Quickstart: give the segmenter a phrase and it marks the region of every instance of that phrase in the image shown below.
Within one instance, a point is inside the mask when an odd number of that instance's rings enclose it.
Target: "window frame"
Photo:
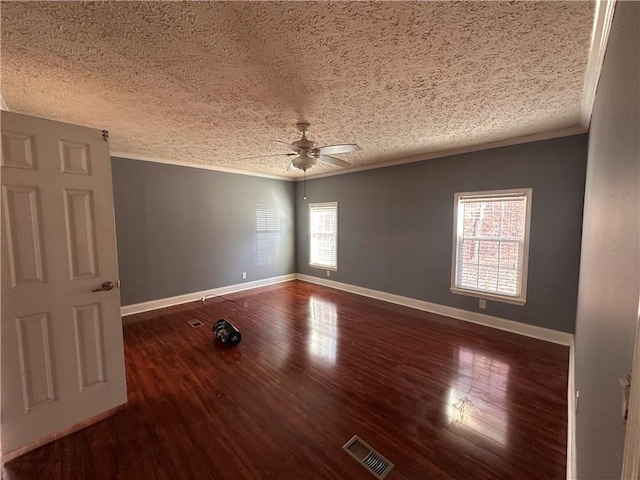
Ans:
[[[308,264],[310,267],[333,271],[338,271],[338,204],[337,200],[332,202],[324,202],[310,203],[309,205],[308,216],[309,246],[309,259]],[[334,238],[335,237],[334,245],[335,255],[335,265],[336,266],[316,263],[312,263],[311,255],[313,238],[312,224],[311,217],[313,208],[326,207],[331,206],[335,207],[335,217],[336,217]]]
[[[527,298],[528,269],[529,257],[530,231],[533,188],[519,188],[517,189],[509,189],[454,193],[453,235],[452,242],[452,252],[451,281],[450,290],[452,293],[522,306],[526,304]],[[515,195],[521,195],[525,197],[526,209],[525,218],[522,262],[520,266],[521,270],[520,283],[520,294],[516,296],[494,293],[462,287],[456,285],[458,258],[458,215],[460,199],[477,197],[479,199],[486,198],[488,199],[503,196],[512,196]]]

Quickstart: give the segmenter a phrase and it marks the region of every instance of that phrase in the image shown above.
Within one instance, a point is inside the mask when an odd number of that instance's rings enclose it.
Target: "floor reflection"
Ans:
[[[279,369],[285,367],[285,366],[289,360],[291,351],[290,339],[292,334],[288,323],[280,318],[274,317],[270,323],[270,328],[263,331],[269,331],[268,336],[271,340],[272,344],[270,349],[264,351],[264,355],[268,357],[268,361],[274,364]]]
[[[311,297],[309,301],[310,303],[310,311],[309,324],[310,330],[308,338],[308,351],[311,356],[334,364],[336,360],[338,341],[337,316],[335,304],[327,301]]]
[[[460,348],[458,352],[458,369],[457,376],[453,378],[448,392],[446,414],[453,420],[456,425],[487,437],[502,446],[506,446],[508,441],[507,430],[509,419],[506,397],[509,373],[509,365],[486,355],[479,354],[470,349]]]

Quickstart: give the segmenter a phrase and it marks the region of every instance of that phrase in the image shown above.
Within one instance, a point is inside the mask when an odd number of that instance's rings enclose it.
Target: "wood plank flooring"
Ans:
[[[355,433],[396,465],[386,479],[565,479],[566,464],[568,348],[306,283],[296,281],[127,317],[124,328],[129,402],[120,412],[107,419],[8,462],[3,471],[6,480],[89,479],[364,479],[375,478],[341,448]],[[234,323],[243,335],[241,344],[227,349],[216,342],[210,326],[222,317]],[[186,323],[196,317],[206,325],[195,329]]]

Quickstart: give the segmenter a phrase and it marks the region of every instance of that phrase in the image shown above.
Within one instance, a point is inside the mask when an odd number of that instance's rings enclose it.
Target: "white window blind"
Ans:
[[[452,271],[452,290],[456,293],[468,293],[524,305],[526,298],[526,281],[528,254],[528,234],[530,219],[531,188],[517,191],[509,190],[482,193],[456,194],[455,205],[454,243],[455,243]]]
[[[279,250],[280,232],[280,217],[277,207],[269,205],[256,204],[255,209],[255,225],[257,262],[259,266],[265,266],[274,263]]]
[[[318,203],[309,205],[310,245],[310,256],[309,265],[333,270],[337,270],[337,202],[331,202],[329,203]]]

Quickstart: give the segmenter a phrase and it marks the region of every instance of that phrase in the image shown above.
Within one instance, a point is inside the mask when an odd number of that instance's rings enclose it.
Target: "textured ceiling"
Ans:
[[[10,110],[110,130],[111,151],[280,176],[299,176],[301,172],[286,173],[288,157],[242,158],[288,152],[272,140],[292,141],[300,138],[294,124],[302,119],[311,123],[310,138],[321,144],[358,143],[363,151],[339,156],[358,167],[579,125],[582,94],[594,14],[594,2],[82,2],[2,2],[2,96]],[[320,175],[337,169],[319,164],[308,173]]]

